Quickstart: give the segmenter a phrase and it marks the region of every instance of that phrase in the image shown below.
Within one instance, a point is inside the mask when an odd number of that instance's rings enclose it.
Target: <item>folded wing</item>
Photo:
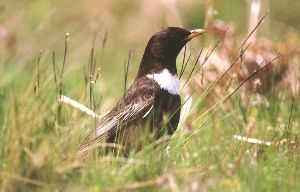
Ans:
[[[88,134],[79,148],[79,152],[83,152],[88,150],[92,146],[96,145],[100,142],[106,137],[113,135],[119,129],[117,128],[122,128],[126,125],[131,123],[148,115],[148,111],[152,108],[154,101],[155,96],[158,88],[158,84],[153,80],[146,77],[138,78],[134,82],[125,94],[125,95],[111,111],[106,115],[98,126]]]

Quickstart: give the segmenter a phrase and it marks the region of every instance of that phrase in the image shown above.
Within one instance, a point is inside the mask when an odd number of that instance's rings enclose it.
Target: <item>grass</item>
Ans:
[[[101,149],[95,150],[85,165],[75,160],[74,153],[80,144],[87,130],[95,126],[95,120],[69,105],[59,104],[56,100],[62,79],[62,94],[67,96],[95,110],[97,114],[102,114],[111,108],[123,94],[124,87],[130,85],[136,73],[147,40],[152,33],[162,26],[180,24],[168,19],[160,12],[153,16],[144,14],[141,3],[135,1],[130,4],[123,3],[129,10],[119,10],[123,1],[116,3],[82,2],[75,6],[67,0],[65,3],[41,1],[21,5],[13,1],[3,3],[5,7],[0,16],[14,43],[0,44],[0,185],[1,191],[122,191],[127,190],[152,191],[296,191],[300,188],[299,105],[299,96],[286,85],[273,82],[266,92],[252,91],[248,82],[239,89],[225,102],[220,102],[239,85],[234,66],[220,82],[213,83],[207,80],[211,72],[206,68],[202,69],[197,66],[193,70],[193,65],[203,44],[205,48],[202,54],[204,58],[212,48],[217,38],[208,33],[205,40],[194,41],[188,46],[185,61],[192,55],[181,80],[182,86],[189,77],[189,71],[194,71],[189,84],[182,91],[182,98],[192,92],[193,105],[186,120],[182,123],[174,135],[169,143],[147,145],[139,152],[132,151],[129,156],[108,154],[103,156]],[[229,2],[226,6],[222,6],[222,2],[216,1],[215,6],[220,13],[218,19],[236,21],[238,34],[233,37],[241,45],[240,36],[245,36],[243,15],[239,19],[234,14],[244,14],[235,11],[235,1]],[[298,13],[289,13],[287,17],[277,19],[281,9],[272,4],[269,18],[271,23],[280,29],[269,40],[276,41],[281,32],[286,30],[279,21],[284,20],[289,28],[289,34],[298,30],[293,23]],[[164,8],[169,14],[184,13],[182,20],[190,26],[199,26],[195,18],[199,10],[203,10],[203,4],[178,4],[178,9]],[[271,146],[243,142],[233,139],[234,134],[273,142]],[[299,70],[299,54],[289,60],[295,68]],[[66,31],[70,33],[65,57],[64,35]],[[130,65],[125,67],[129,73],[124,84],[124,61],[126,66],[130,55]],[[53,72],[53,49],[55,53],[55,63],[57,83]],[[183,51],[177,60],[178,70],[182,65]],[[96,83],[91,84],[89,77],[95,80],[98,68],[101,68]],[[132,29],[137,29],[137,25],[144,31],[132,34]],[[66,11],[74,7],[78,8],[78,12]],[[20,6],[29,11],[17,11]],[[297,86],[297,81],[290,81],[292,86]],[[203,85],[196,80],[202,76]],[[269,79],[275,78],[274,70]],[[93,47],[95,32],[97,37]],[[278,63],[271,64],[276,69]],[[192,14],[186,14],[190,9]],[[140,23],[140,18],[146,22]],[[206,14],[201,13],[199,18]],[[247,95],[246,101],[243,94]]]

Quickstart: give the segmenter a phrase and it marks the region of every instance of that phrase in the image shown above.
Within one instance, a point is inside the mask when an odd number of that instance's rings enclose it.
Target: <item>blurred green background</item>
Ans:
[[[189,29],[205,28],[207,23],[207,11],[212,8],[213,19],[221,20],[233,26],[235,31],[234,36],[238,43],[247,36],[250,5],[251,0],[205,0],[201,1],[173,0],[90,0],[86,1],[70,0],[0,0],[0,165],[0,188],[4,191],[90,191],[134,189],[138,185],[142,191],[220,191],[296,191],[300,188],[299,145],[290,145],[268,147],[232,141],[233,134],[245,135],[245,130],[254,118],[255,137],[280,142],[287,127],[291,110],[291,100],[289,88],[280,97],[273,88],[267,95],[248,94],[252,97],[262,98],[262,104],[251,104],[243,106],[239,95],[233,97],[229,104],[216,108],[216,113],[203,115],[203,112],[221,98],[216,92],[203,99],[198,86],[194,102],[201,100],[194,105],[195,109],[184,126],[197,132],[190,135],[172,139],[173,143],[163,152],[151,147],[129,157],[105,157],[95,154],[90,162],[83,166],[72,159],[72,155],[82,140],[85,131],[95,125],[93,120],[72,107],[66,105],[62,106],[63,122],[57,122],[57,96],[53,73],[52,52],[55,51],[57,68],[61,68],[64,55],[65,34],[69,32],[68,48],[64,74],[63,94],[89,107],[90,99],[85,74],[89,61],[92,46],[95,38],[95,55],[97,68],[101,67],[100,76],[94,88],[96,106],[95,111],[100,114],[110,109],[124,93],[124,64],[130,51],[129,84],[134,79],[145,47],[152,34],[167,26],[177,26]],[[261,16],[268,12],[268,16],[258,29],[258,36],[280,45],[284,41],[290,37],[299,42],[300,1],[296,0],[262,0]],[[188,51],[194,60],[203,43],[207,49],[213,46],[218,39],[212,32],[208,31],[204,36],[193,40],[188,46]],[[286,138],[299,143],[299,97],[295,98],[293,115],[291,119],[292,133]],[[40,50],[42,53],[39,70],[37,66]],[[299,56],[292,62],[299,67]],[[181,66],[182,52],[178,59],[178,66]],[[201,116],[191,129],[191,122]],[[33,92],[39,78],[38,91]]]
[[[196,28],[203,28],[205,23],[205,10],[212,5],[216,13],[215,18],[220,19],[233,24],[238,35],[244,35],[248,32],[249,1],[237,1],[233,0],[223,1],[219,0],[213,1],[185,1],[181,0],[153,1],[140,1],[136,0],[130,1],[115,0],[111,1],[73,1],[69,0],[59,1],[9,1],[1,0],[0,20],[2,28],[2,34],[7,33],[7,37],[1,37],[1,66],[2,86],[12,82],[14,77],[12,73],[6,73],[7,70],[17,71],[22,69],[24,78],[31,78],[32,69],[35,65],[34,61],[41,49],[45,52],[44,59],[50,58],[52,50],[56,50],[59,59],[63,54],[64,35],[67,31],[70,35],[68,61],[66,66],[67,70],[75,71],[82,67],[88,60],[89,51],[95,34],[97,34],[96,48],[97,52],[97,63],[102,66],[103,84],[109,84],[114,85],[120,83],[119,77],[123,70],[118,70],[128,56],[128,52],[132,49],[132,64],[130,68],[130,78],[135,75],[147,41],[153,33],[166,26],[179,26],[191,29]],[[260,16],[269,11],[266,21],[262,26],[260,30],[267,38],[280,42],[288,31],[293,30],[299,34],[300,27],[298,23],[300,17],[299,2],[294,0],[274,1],[264,1]],[[101,42],[107,32],[107,40],[104,49]]]

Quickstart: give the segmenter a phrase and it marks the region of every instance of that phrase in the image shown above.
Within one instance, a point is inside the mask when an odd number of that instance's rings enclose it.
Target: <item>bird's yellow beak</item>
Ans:
[[[187,36],[184,40],[184,41],[188,42],[189,41],[195,37],[199,36],[205,33],[207,31],[203,29],[196,29],[194,30],[190,30],[191,34]]]

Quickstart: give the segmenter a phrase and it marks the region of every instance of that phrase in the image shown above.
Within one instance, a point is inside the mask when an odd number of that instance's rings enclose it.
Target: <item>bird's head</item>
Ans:
[[[168,27],[156,33],[151,37],[146,47],[143,58],[141,64],[139,74],[144,73],[149,73],[155,65],[155,69],[159,68],[163,69],[164,68],[168,68],[171,72],[176,73],[176,60],[177,56],[181,50],[186,44],[189,41],[195,37],[201,35],[207,31],[203,30],[204,29],[189,30],[177,27]]]

